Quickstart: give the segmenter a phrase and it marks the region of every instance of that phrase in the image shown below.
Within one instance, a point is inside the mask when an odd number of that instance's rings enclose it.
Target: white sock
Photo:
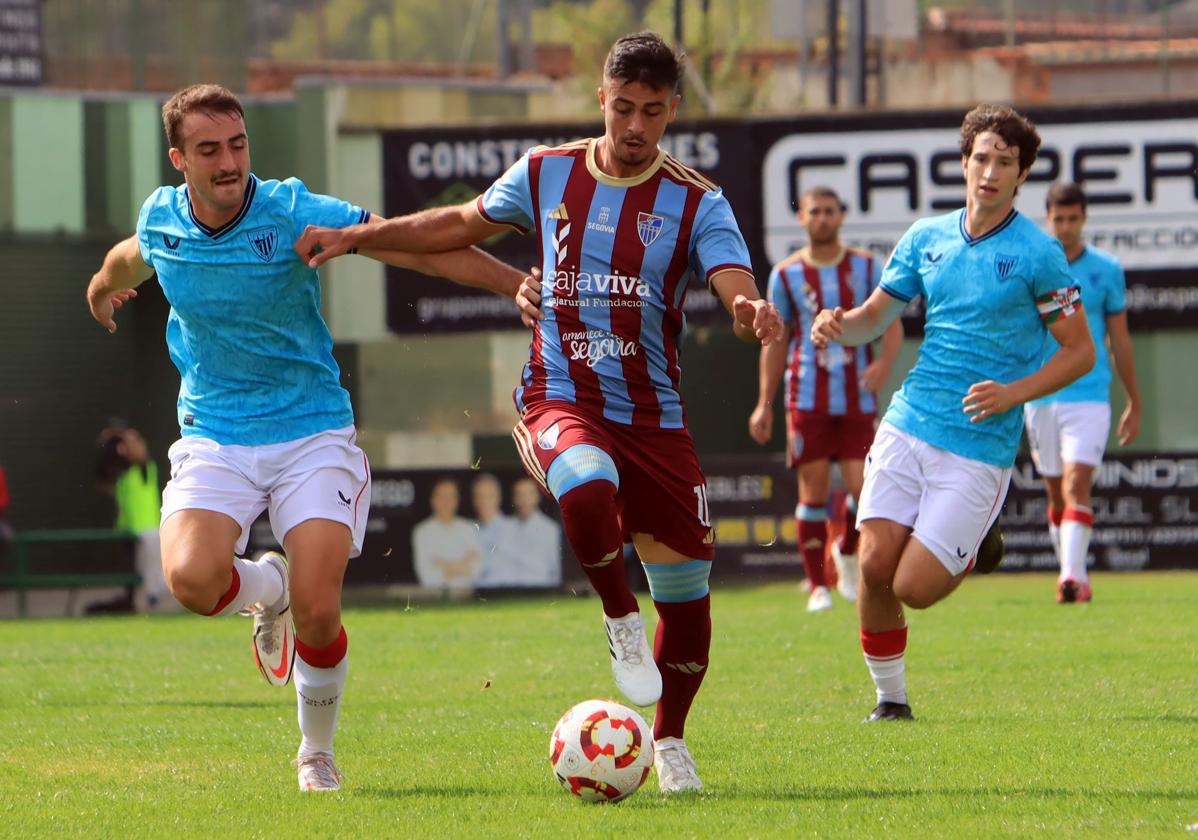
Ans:
[[[234,558],[233,565],[238,581],[238,588],[230,600],[219,609],[209,614],[223,616],[236,614],[255,604],[274,604],[282,598],[283,593],[282,578],[274,567],[263,563],[250,561],[242,558]],[[228,593],[220,599],[223,603]]]
[[[1092,529],[1093,514],[1089,507],[1068,507],[1060,528],[1061,556],[1061,569],[1062,579],[1070,578],[1082,583],[1088,582],[1087,558]]]
[[[907,697],[905,675],[904,654],[883,658],[872,657],[867,654],[864,658],[876,687],[878,703],[887,702],[907,704]]]
[[[332,755],[334,738],[338,720],[340,705],[348,670],[348,656],[343,656],[336,666],[329,668],[318,668],[309,664],[297,655],[293,675],[297,693],[298,718],[302,739],[298,754],[304,756],[319,752]]]

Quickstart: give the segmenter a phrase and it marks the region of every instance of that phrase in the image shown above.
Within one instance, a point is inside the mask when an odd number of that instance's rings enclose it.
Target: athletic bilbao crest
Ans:
[[[275,226],[267,226],[248,231],[246,235],[256,254],[265,262],[270,262],[275,254],[278,243],[278,234]]]
[[[1012,273],[1018,262],[1018,258],[1014,256],[1000,254],[995,257],[995,268],[1000,278],[1005,279]]]
[[[659,216],[644,212],[638,212],[637,227],[640,240],[645,247],[650,246],[659,236],[662,231],[664,224],[664,218]]]

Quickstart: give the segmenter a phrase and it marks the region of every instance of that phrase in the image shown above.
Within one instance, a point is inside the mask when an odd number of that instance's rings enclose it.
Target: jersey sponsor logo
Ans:
[[[942,257],[942,253],[933,254],[930,250],[925,253],[925,259],[929,262],[934,264],[938,262]]]
[[[562,203],[555,209],[548,213],[548,219],[557,220],[568,221],[569,219],[568,213],[566,205]]]
[[[592,230],[603,233],[614,235],[616,231],[615,226],[609,223],[610,215],[610,208],[605,206],[600,209],[596,219],[592,221],[588,221],[586,227],[588,230]]]
[[[343,494],[338,489],[337,494],[340,502],[344,507],[349,507],[351,499]]]
[[[587,330],[564,333],[562,339],[568,346],[571,361],[585,361],[588,367],[593,367],[606,357],[623,358],[637,355],[638,346],[635,342],[602,330]]]
[[[538,432],[537,439],[538,446],[544,450],[553,450],[557,445],[560,432],[560,425],[556,422],[548,427]]]
[[[637,225],[638,233],[643,245],[646,247],[650,246],[659,236],[663,230],[665,221],[663,217],[641,211],[642,212],[638,212]]]
[[[279,238],[276,226],[266,226],[247,231],[245,235],[256,253],[264,262],[270,262],[276,252]]]
[[[963,551],[960,547],[957,547],[956,550],[957,555],[960,559],[964,559],[967,555],[967,552]]]
[[[995,258],[995,269],[1001,279],[1006,279],[1013,271],[1018,263],[1018,257],[1005,254],[998,254]]]
[[[554,270],[548,279],[554,292],[569,297],[576,293],[616,294],[626,296],[634,295],[639,298],[647,298],[652,295],[648,282],[638,276],[594,273],[570,270]],[[616,302],[599,299],[591,302],[594,305],[609,305]],[[571,301],[571,303],[581,303],[581,301]],[[566,303],[559,300],[558,304]]]
[[[176,251],[178,248],[182,237],[176,237],[172,239],[165,232],[162,236],[163,242],[169,251]]]

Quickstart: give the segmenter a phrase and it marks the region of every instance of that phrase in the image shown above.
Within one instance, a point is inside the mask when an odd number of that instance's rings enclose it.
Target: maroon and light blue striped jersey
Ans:
[[[791,331],[784,385],[787,410],[842,416],[874,415],[877,411],[876,396],[861,385],[860,376],[873,359],[872,345],[866,344],[853,348],[834,343],[817,351],[811,340],[812,321],[821,309],[843,307],[846,311],[862,304],[880,283],[882,268],[873,255],[866,251],[850,248],[844,249],[838,259],[828,263],[815,262],[805,247],[774,267],[768,285],[768,296]]]
[[[679,349],[685,330],[683,304],[692,272],[709,282],[716,273],[729,269],[752,273],[748,251],[731,209],[720,188],[662,151],[646,171],[629,179],[604,175],[595,161],[595,139],[530,150],[477,200],[483,218],[538,235],[542,258],[544,320],[535,327],[528,361],[513,396],[521,414],[536,403],[564,400],[617,423],[654,428],[685,428],[686,420],[680,389]]]

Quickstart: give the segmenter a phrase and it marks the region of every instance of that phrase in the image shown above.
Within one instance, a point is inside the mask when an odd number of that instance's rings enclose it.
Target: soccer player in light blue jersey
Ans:
[[[340,774],[333,760],[333,741],[348,664],[346,634],[341,622],[341,587],[348,560],[361,552],[370,498],[370,472],[364,453],[357,446],[349,395],[341,386],[329,331],[320,313],[319,276],[294,254],[292,245],[308,223],[341,227],[371,219],[367,211],[335,198],[310,193],[299,180],[262,180],[250,171],[249,144],[240,101],[218,85],[195,85],[179,92],[162,106],[170,160],[186,181],[184,187],[160,187],[143,204],[135,234],[114,246],[89,284],[87,298],[94,319],[115,333],[114,311],[136,295],[135,287],[155,273],[171,307],[166,330],[168,350],[182,378],[178,407],[181,437],[170,449],[171,478],[163,495],[161,538],[164,575],[175,598],[193,613],[210,616],[248,613],[254,616],[254,657],[267,682],[282,686],[295,676],[301,744],[296,762],[301,790],[339,790]],[[514,296],[524,275],[473,248],[438,254],[368,253],[377,259]],[[270,552],[255,563],[243,558],[251,525],[264,509],[287,556]]]
[[[972,566],[985,535],[998,516],[1007,491],[1020,433],[1022,404],[1066,386],[1093,367],[1095,351],[1061,245],[1013,207],[1014,196],[1033,164],[1041,141],[1031,122],[1007,106],[980,105],[965,116],[961,130],[962,164],[966,182],[965,209],[917,222],[901,237],[884,271],[880,287],[860,307],[821,310],[812,327],[812,340],[821,348],[833,340],[852,347],[876,339],[912,298],[922,294],[926,303],[925,337],[916,363],[892,400],[869,453],[858,515],[861,533],[858,604],[863,652],[877,691],[877,704],[867,721],[912,719],[903,665],[908,633],[903,608],[925,609],[952,593]],[[1060,347],[1047,361],[1041,357],[1046,330]]]
[[[1087,570],[1087,557],[1093,520],[1090,491],[1095,469],[1101,464],[1111,424],[1110,388],[1111,370],[1106,351],[1107,340],[1128,400],[1118,426],[1119,444],[1126,445],[1139,434],[1141,407],[1125,305],[1125,281],[1122,268],[1114,256],[1085,244],[1083,234],[1087,205],[1086,195],[1078,184],[1060,183],[1051,186],[1046,200],[1048,230],[1061,242],[1069,263],[1069,271],[1080,291],[1085,314],[1098,354],[1093,369],[1067,387],[1025,405],[1025,421],[1034,463],[1045,481],[1049,502],[1049,532],[1060,567],[1056,596],[1059,603],[1088,602],[1093,597]],[[1055,352],[1058,345],[1050,336],[1045,345],[1045,358]]]

